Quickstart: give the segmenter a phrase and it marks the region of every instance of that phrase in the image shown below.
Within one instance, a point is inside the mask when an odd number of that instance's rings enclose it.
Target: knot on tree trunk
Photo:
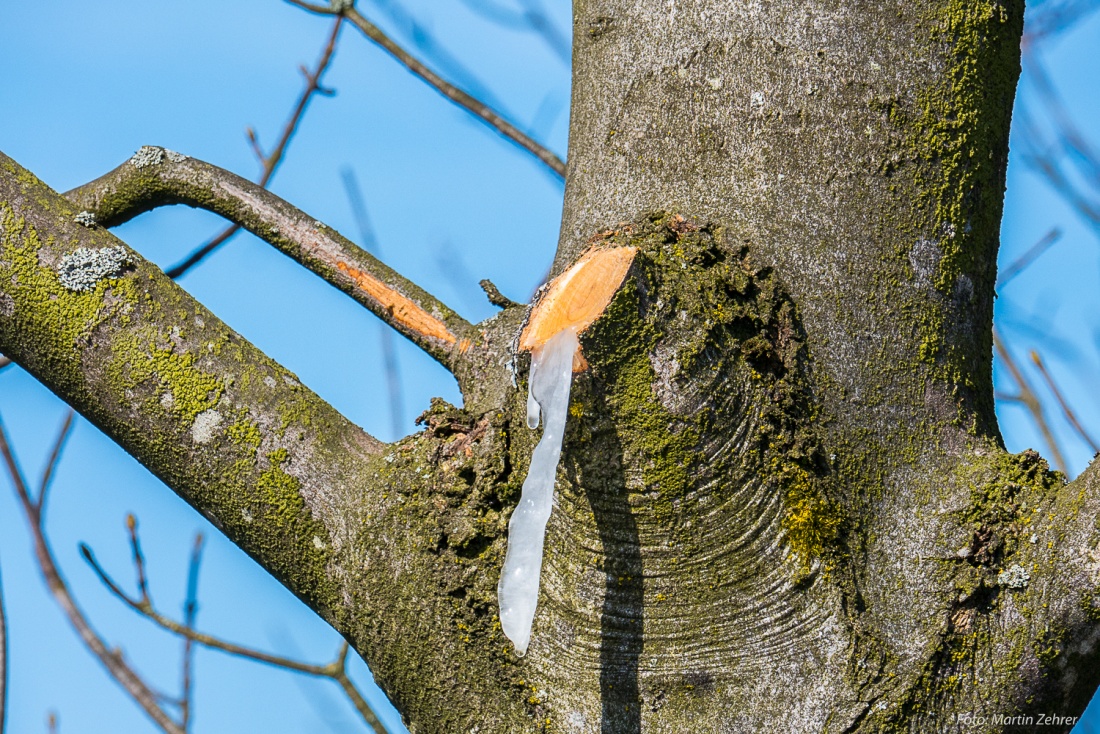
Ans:
[[[789,665],[810,676],[807,657],[830,625],[837,578],[842,578],[844,512],[826,448],[817,433],[809,376],[811,365],[796,307],[771,269],[752,263],[749,244],[720,227],[695,223],[678,215],[656,214],[597,233],[590,245],[637,249],[631,268],[603,314],[579,335],[589,369],[576,375],[555,510],[548,529],[542,610],[536,619],[532,645],[535,659],[552,659],[556,669],[543,671],[564,686],[568,680],[599,679],[604,731],[636,731],[644,707],[669,715],[728,689],[733,677],[756,676],[761,683]]]

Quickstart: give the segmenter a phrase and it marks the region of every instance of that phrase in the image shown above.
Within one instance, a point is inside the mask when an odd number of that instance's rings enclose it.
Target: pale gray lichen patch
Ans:
[[[1007,569],[1001,571],[998,575],[996,579],[997,584],[1012,589],[1022,589],[1027,587],[1030,580],[1030,573],[1019,564],[1014,564]]]
[[[104,278],[117,275],[128,262],[128,253],[122,245],[108,248],[94,249],[81,247],[63,257],[57,268],[59,280],[64,288],[74,291],[88,291],[94,288],[97,283]]]
[[[215,409],[208,409],[199,414],[195,419],[192,428],[192,437],[196,444],[204,444],[208,443],[214,439],[217,430],[222,422],[222,416]]]
[[[172,150],[165,149],[164,153],[168,160],[172,162],[177,163],[185,161],[189,159],[189,156],[182,154]]]
[[[355,4],[355,0],[330,0],[330,7],[333,12],[341,12],[352,9]]]
[[[86,210],[77,214],[74,218],[75,222],[85,227],[94,227],[97,223],[96,218],[94,213]]]
[[[0,292],[0,316],[9,317],[14,314],[15,308],[15,303],[13,298],[6,293]]]
[[[165,149],[154,146],[142,146],[129,160],[130,164],[139,169],[149,166],[156,165],[162,162],[165,156]]]
[[[319,550],[324,550],[326,546],[322,539],[317,536],[313,536],[313,545]]]
[[[275,380],[272,376],[265,376],[263,380],[264,384],[270,388],[274,388],[278,385]]]
[[[161,406],[168,410],[172,409],[175,404],[174,395],[170,389],[161,396],[160,401]]]

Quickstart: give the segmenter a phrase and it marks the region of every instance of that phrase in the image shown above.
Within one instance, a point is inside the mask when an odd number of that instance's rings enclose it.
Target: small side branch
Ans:
[[[1049,448],[1056,467],[1062,474],[1067,474],[1067,466],[1060,448],[1045,418],[1041,403],[998,333],[994,330],[994,345],[997,353],[1005,364],[1018,387],[1018,394],[1008,399],[1020,402],[1027,408]]]
[[[198,577],[204,543],[203,533],[196,533],[189,564],[186,595],[183,612],[183,623],[185,628],[194,631],[198,607],[197,597]],[[181,721],[184,729],[189,730],[192,713],[193,684],[194,640],[189,636],[185,636],[183,645],[181,685]],[[137,542],[136,529],[133,535],[135,544]]]
[[[312,13],[342,16],[355,25],[366,36],[392,56],[411,72],[452,102],[467,111],[506,138],[535,157],[558,176],[564,178],[566,174],[566,164],[556,155],[521,131],[491,107],[445,80],[397,43],[358,12],[353,3],[335,2],[327,6],[296,0],[287,0],[293,4]]]
[[[157,162],[138,165],[133,158],[106,175],[65,194],[76,206],[92,214],[99,225],[114,226],[156,207],[181,203],[215,212],[257,235],[336,287],[343,290],[448,368],[469,348],[473,327],[440,301],[430,295],[327,226],[310,217],[263,188],[221,168],[157,148],[146,147],[147,159]]]
[[[1083,426],[1046,368],[1044,363],[1039,354],[1034,350],[1030,352],[1030,357],[1043,378],[1048,388],[1054,396],[1062,410],[1065,418],[1089,447],[1094,454],[1100,453],[1100,446],[1088,433]]]
[[[376,715],[347,676],[346,667],[349,646],[344,642],[334,662],[322,665],[306,663],[294,659],[268,653],[232,643],[194,629],[194,615],[186,613],[183,622],[176,621],[158,611],[151,602],[145,590],[140,590],[141,597],[134,597],[124,591],[97,561],[91,549],[86,544],[81,544],[80,553],[106,588],[127,606],[162,629],[183,638],[186,644],[196,644],[231,655],[307,675],[332,679],[339,685],[367,724],[376,732],[385,732]],[[193,555],[189,585],[188,598],[192,600],[194,591],[191,584],[197,566],[196,555]],[[196,542],[195,553],[201,549],[201,536]],[[185,689],[183,701],[188,701],[188,690]],[[135,543],[135,537],[131,530],[131,542]]]
[[[331,95],[331,91],[321,86],[321,79],[332,61],[343,18],[336,19],[317,65],[312,70],[302,69],[306,84],[276,144],[268,154],[264,153],[252,128],[247,131],[250,144],[261,166],[261,173],[257,183],[262,187],[266,187],[284,157],[286,150],[300,123],[311,100],[316,94]],[[240,230],[240,226],[235,224],[228,227],[206,243],[196,249],[180,262],[166,271],[167,275],[175,280],[197,265]]]

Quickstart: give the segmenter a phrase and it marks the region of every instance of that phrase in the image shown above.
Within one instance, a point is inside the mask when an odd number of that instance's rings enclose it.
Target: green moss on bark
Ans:
[[[804,566],[837,554],[844,513],[831,478],[831,468],[815,425],[816,411],[809,389],[809,360],[795,307],[771,270],[753,265],[749,250],[719,228],[694,224],[677,215],[658,214],[598,236],[594,244],[638,247],[632,272],[603,315],[582,337],[582,348],[605,395],[628,460],[642,467],[642,486],[634,490],[653,498],[645,505],[657,522],[673,522],[678,506],[716,474],[726,471],[730,483],[761,480],[772,484],[786,504],[782,524],[788,544]],[[745,423],[750,427],[743,447],[750,464],[735,467],[723,449],[713,444],[716,436],[727,438]]]

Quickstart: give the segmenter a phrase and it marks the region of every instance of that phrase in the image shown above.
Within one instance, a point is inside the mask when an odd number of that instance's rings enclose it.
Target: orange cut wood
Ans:
[[[545,294],[535,307],[521,335],[520,350],[537,350],[555,334],[565,328],[573,328],[579,335],[603,313],[611,299],[618,290],[635,257],[636,249],[632,246],[589,250],[571,267],[552,281]],[[573,371],[582,371],[587,365],[578,350]]]
[[[419,334],[451,344],[456,343],[456,337],[450,332],[442,321],[428,313],[414,302],[369,273],[357,269],[340,260],[336,267],[349,276],[358,287],[367,293],[394,317],[396,321]]]

